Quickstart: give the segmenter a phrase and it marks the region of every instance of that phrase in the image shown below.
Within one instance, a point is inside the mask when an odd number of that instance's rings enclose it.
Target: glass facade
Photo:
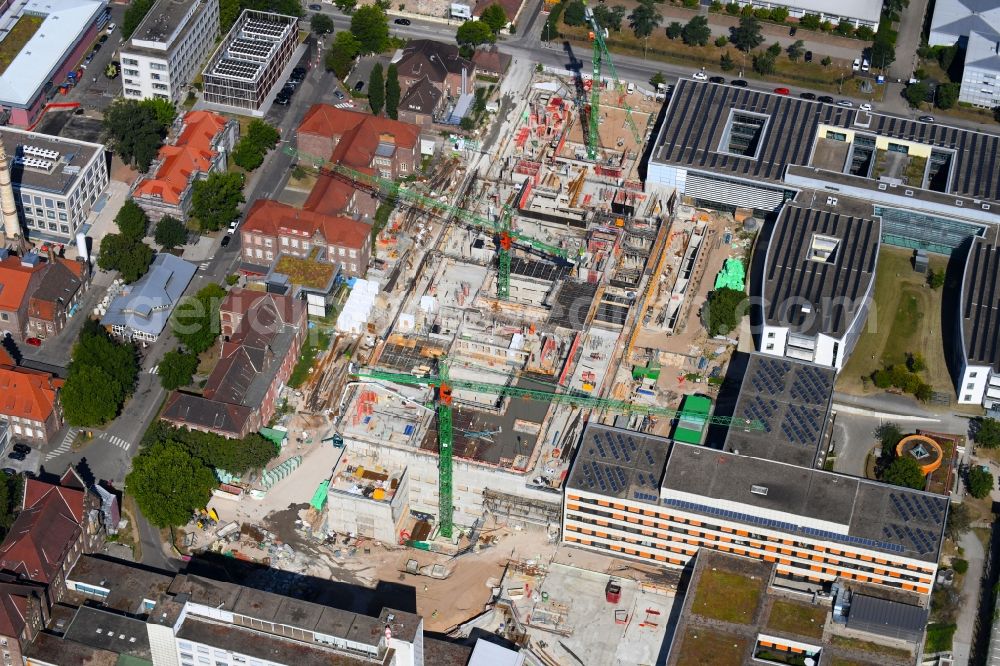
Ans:
[[[918,212],[874,205],[874,214],[882,219],[882,241],[890,245],[914,249],[920,249],[939,254],[949,255],[970,236],[982,236],[985,232],[985,226]]]

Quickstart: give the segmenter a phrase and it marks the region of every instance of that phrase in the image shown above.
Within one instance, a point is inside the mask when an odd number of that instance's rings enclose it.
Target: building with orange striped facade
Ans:
[[[750,557],[775,564],[776,576],[822,583],[843,579],[929,595],[935,578],[949,501],[945,497],[807,467],[674,442],[666,439],[592,423],[587,427],[566,486],[563,513],[563,539],[565,543],[671,567],[683,567],[703,548]]]

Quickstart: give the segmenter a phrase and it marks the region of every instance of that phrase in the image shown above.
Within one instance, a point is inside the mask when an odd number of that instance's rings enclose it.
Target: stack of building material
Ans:
[[[336,324],[336,330],[341,333],[349,333],[358,334],[363,333],[374,306],[379,290],[378,282],[361,279],[356,279],[354,284],[341,312],[338,317]]]

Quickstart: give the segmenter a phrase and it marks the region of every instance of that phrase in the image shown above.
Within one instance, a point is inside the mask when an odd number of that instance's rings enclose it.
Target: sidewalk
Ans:
[[[953,641],[953,655],[955,664],[968,664],[969,662],[979,606],[979,601],[985,554],[981,543],[975,533],[969,530],[962,535],[959,544],[963,550],[963,557],[968,563],[968,570],[964,577],[961,594],[962,600],[957,621],[957,627]]]

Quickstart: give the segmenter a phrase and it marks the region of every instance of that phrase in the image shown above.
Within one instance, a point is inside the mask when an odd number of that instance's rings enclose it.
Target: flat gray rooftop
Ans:
[[[997,234],[994,230],[987,238],[978,238],[973,241],[966,262],[963,280],[961,310],[965,356],[970,364],[991,366],[996,372],[1000,372],[1000,279],[1000,246],[997,242]]]
[[[208,4],[204,0],[157,0],[133,34],[124,50],[131,50],[137,46],[133,43],[137,40],[161,43],[165,44],[170,37],[180,26],[182,21],[194,4],[202,5],[202,9]],[[161,56],[167,56],[166,52],[160,51]]]
[[[694,512],[819,539],[831,540],[858,547],[909,557],[931,563],[937,562],[948,506],[946,497],[833,473],[683,444],[675,443],[668,461],[663,482],[663,504]],[[803,526],[795,516],[842,525],[844,531],[832,532]],[[760,510],[779,512],[790,516],[787,520],[762,518]],[[747,509],[742,512],[720,508],[719,502],[737,503]],[[685,493],[686,499],[677,498],[676,493]]]
[[[105,149],[102,145],[4,127],[0,133],[11,170],[11,177],[15,189],[28,188],[63,195],[69,192],[95,154],[99,152],[103,155]]]
[[[819,446],[823,438],[831,402],[836,372],[833,368],[753,352],[748,363],[734,413],[734,417],[762,421],[765,430],[744,430],[730,427],[724,449],[747,456],[779,461],[804,467],[813,467],[816,463]]]
[[[582,437],[573,467],[567,481],[567,488],[585,491],[618,498],[658,504],[661,478],[671,445],[670,440],[660,437],[595,423],[589,423]]]

